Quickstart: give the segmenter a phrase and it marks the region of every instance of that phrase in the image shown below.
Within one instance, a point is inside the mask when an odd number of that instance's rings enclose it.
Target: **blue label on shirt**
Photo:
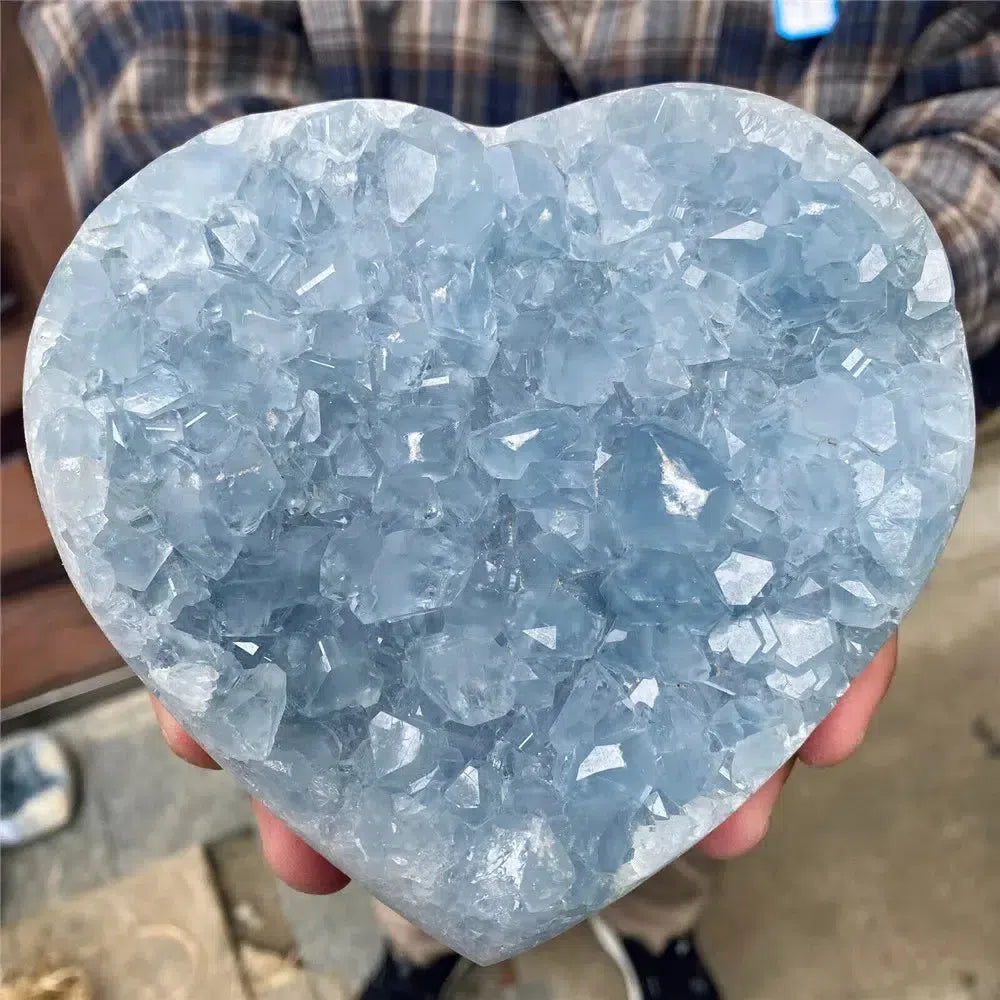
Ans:
[[[838,0],[774,0],[774,10],[776,30],[778,35],[787,40],[795,40],[818,37],[828,34],[836,24],[839,16]]]

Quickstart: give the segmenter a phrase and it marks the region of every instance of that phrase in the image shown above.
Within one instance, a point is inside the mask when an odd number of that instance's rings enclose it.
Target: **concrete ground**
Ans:
[[[958,526],[927,589],[903,627],[898,677],[862,748],[850,763],[828,771],[797,770],[786,791],[766,842],[750,856],[731,864],[701,931],[702,947],[729,1000],[1000,1000],[1000,648],[995,625],[1000,606],[1000,426],[981,438],[973,486]],[[126,1000],[350,1000],[380,953],[364,891],[354,887],[330,899],[307,898],[275,885],[259,856],[244,795],[226,777],[197,771],[173,759],[161,744],[142,695],[132,693],[76,715],[51,727],[81,763],[83,804],[73,825],[48,840],[2,855],[4,981],[59,976],[88,990],[44,996]],[[614,970],[585,926],[512,963],[476,972],[459,989],[462,1000],[615,1000],[623,994]],[[39,996],[1,986],[0,1000]]]

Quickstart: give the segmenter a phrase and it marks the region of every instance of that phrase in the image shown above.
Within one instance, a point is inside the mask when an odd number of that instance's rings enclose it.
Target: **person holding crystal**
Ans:
[[[835,0],[692,0],[686,4],[636,0],[542,0],[520,3],[479,0],[301,0],[297,2],[97,2],[25,3],[21,22],[52,104],[74,200],[83,215],[154,157],[209,127],[238,115],[349,97],[394,99],[424,105],[476,124],[499,125],[605,92],[665,81],[711,82],[767,93],[806,109],[853,136],[907,184],[930,215],[948,255],[982,404],[996,401],[1000,354],[1000,16],[995,3],[845,3],[838,9]],[[897,654],[893,637],[791,760],[699,846],[604,911],[594,923],[598,941],[616,957],[636,997],[707,998],[720,995],[693,944],[692,930],[709,899],[718,862],[751,850],[765,835],[772,812],[796,761],[819,767],[840,764],[857,749],[892,678]],[[455,972],[458,957],[381,904],[376,906],[391,947],[364,994],[366,1000],[438,997]],[[279,877],[304,893],[336,893],[349,880],[259,804],[256,809],[265,856]],[[153,703],[165,738],[174,753],[200,768],[217,766],[160,704]]]

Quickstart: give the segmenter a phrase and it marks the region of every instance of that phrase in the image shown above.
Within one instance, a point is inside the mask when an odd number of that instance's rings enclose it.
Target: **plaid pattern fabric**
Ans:
[[[987,2],[947,3],[910,0],[845,0],[835,30],[820,39],[785,41],[775,33],[771,0],[304,0],[292,2],[212,2],[208,0],[76,0],[26,3],[21,22],[47,90],[65,153],[71,190],[81,211],[87,211],[146,162],[214,123],[236,115],[339,97],[382,97],[425,105],[477,124],[501,124],[602,92],[670,80],[714,82],[769,93],[811,111],[862,142],[907,184],[929,212],[947,249],[973,358],[1000,343],[1000,5]]]

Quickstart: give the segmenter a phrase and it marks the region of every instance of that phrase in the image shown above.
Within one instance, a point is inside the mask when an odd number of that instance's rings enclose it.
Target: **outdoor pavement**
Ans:
[[[763,846],[730,866],[701,931],[702,948],[729,1000],[1000,1000],[1000,640],[1000,426],[980,440],[974,483],[959,524],[926,591],[902,629],[898,677],[860,752],[844,766],[826,771],[796,769]],[[227,776],[197,771],[174,759],[161,743],[143,694],[127,694],[56,723],[50,729],[74,753],[81,770],[83,803],[72,826],[48,839],[2,855],[3,980],[58,974],[86,985],[79,997],[120,1000],[351,1000],[381,952],[366,896],[357,886],[328,899],[301,896],[275,884],[260,858],[245,797]],[[476,972],[460,991],[463,998],[522,1000],[615,1000],[624,995],[612,967],[585,926],[509,964]],[[32,995],[6,990],[0,1000]]]

